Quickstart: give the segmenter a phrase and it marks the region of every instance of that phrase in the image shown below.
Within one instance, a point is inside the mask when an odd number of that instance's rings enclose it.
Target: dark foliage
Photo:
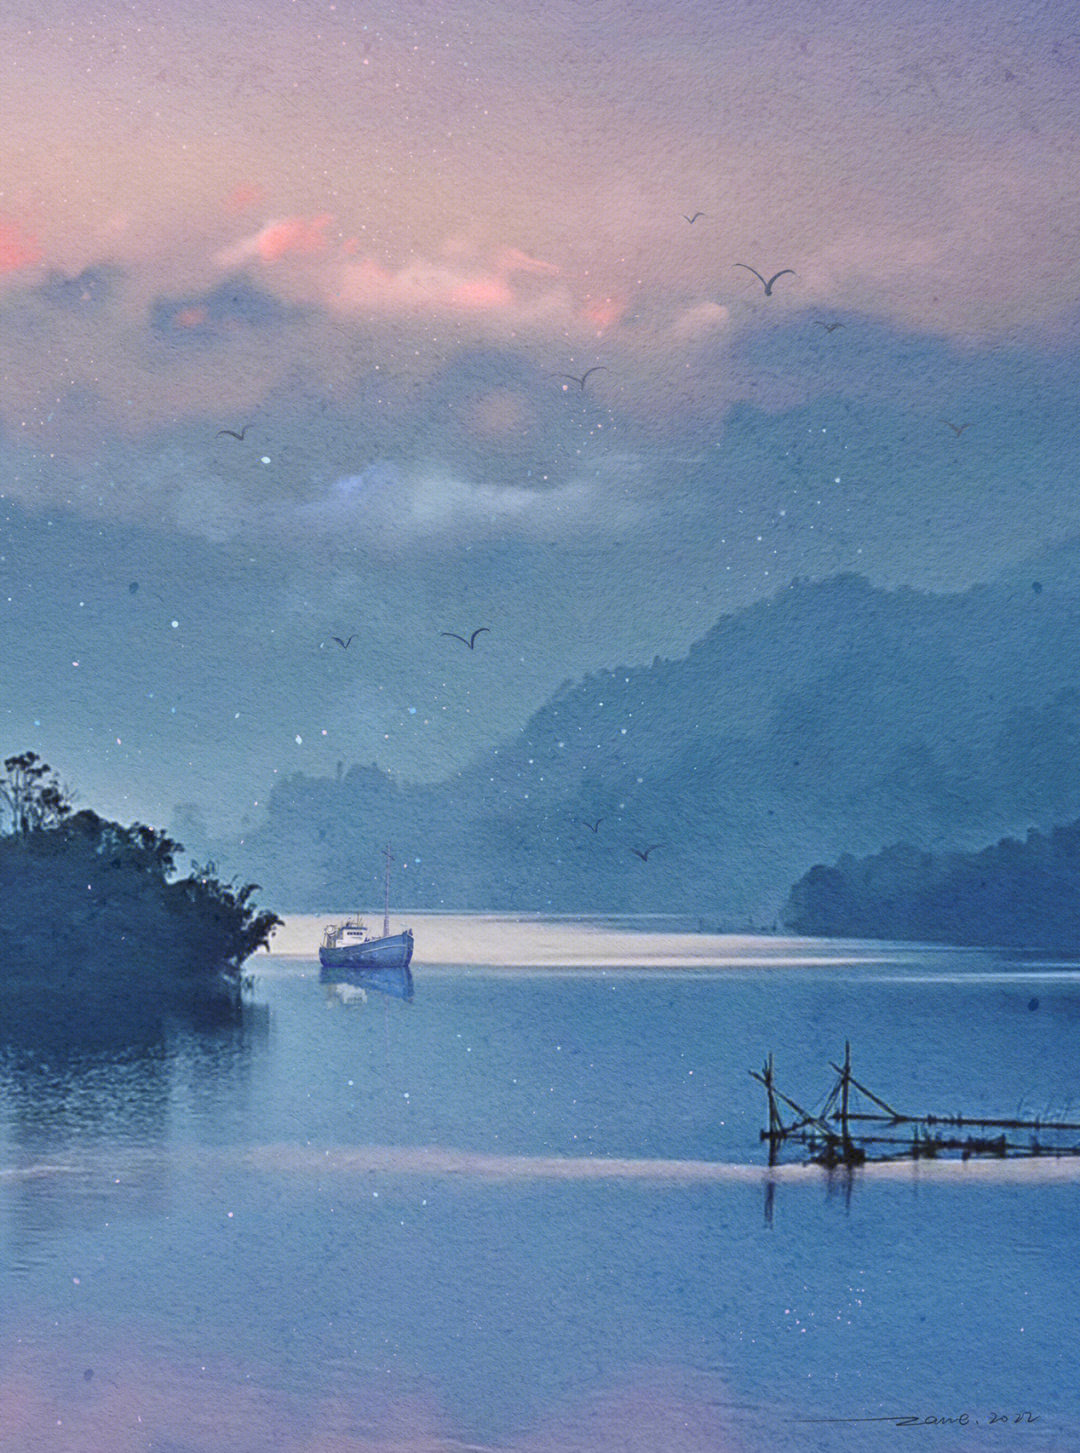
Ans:
[[[835,866],[816,865],[794,885],[783,914],[786,927],[805,934],[1073,950],[1080,944],[1080,821],[1045,832],[1030,830],[1024,842],[1009,837],[981,851],[934,856],[901,843],[868,858],[842,857]]]
[[[0,796],[9,806],[11,831],[0,837],[0,970],[5,988],[32,988],[44,992],[73,990],[115,1002],[119,1012],[127,1012],[137,1000],[168,998],[191,1002],[234,996],[240,991],[242,962],[269,939],[280,920],[270,912],[256,910],[250,901],[258,885],[235,886],[221,882],[211,870],[195,867],[187,877],[174,877],[180,845],[161,832],[139,823],[124,827],[87,809],[75,812],[46,766],[31,753],[5,760]]]

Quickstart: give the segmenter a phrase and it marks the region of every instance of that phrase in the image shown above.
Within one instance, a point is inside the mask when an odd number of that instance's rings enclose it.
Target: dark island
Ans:
[[[1080,820],[1044,833],[1032,829],[1023,841],[1008,837],[979,851],[932,854],[902,843],[869,857],[842,856],[834,866],[815,865],[793,887],[782,915],[785,927],[806,935],[938,942],[959,945],[1046,949],[1076,953],[1080,948]]]
[[[6,758],[0,784],[0,801],[7,809],[6,831],[0,834],[0,988],[7,994],[64,995],[72,1004],[113,1005],[119,1014],[145,1007],[192,1007],[238,1002],[244,982],[243,961],[268,940],[281,919],[252,905],[255,883],[240,887],[218,881],[210,864],[177,878],[176,857],[183,847],[161,832],[138,823],[125,827],[90,810],[76,811],[49,766],[31,752]]]

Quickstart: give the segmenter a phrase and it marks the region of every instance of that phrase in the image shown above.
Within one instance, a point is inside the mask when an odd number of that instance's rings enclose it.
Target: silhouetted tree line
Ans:
[[[268,940],[281,919],[252,905],[256,883],[240,887],[217,879],[213,866],[193,863],[187,877],[174,877],[181,844],[141,822],[125,827],[88,809],[74,811],[68,790],[33,752],[5,758],[0,799],[8,811],[0,842],[0,985],[99,991],[124,1000],[150,994],[190,1002],[237,994],[244,960]]]
[[[1044,832],[1030,830],[1024,841],[1009,837],[978,852],[931,855],[906,844],[896,844],[873,856],[858,859],[846,854],[834,866],[816,865],[794,885],[782,915],[785,925],[796,932],[814,935],[931,941],[958,944],[1074,949],[1080,944],[1080,825],[1079,821]]]

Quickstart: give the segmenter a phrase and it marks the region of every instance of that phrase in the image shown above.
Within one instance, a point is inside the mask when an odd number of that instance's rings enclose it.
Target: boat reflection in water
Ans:
[[[324,982],[325,997],[328,1004],[336,1003],[349,1006],[366,1004],[368,999],[367,991],[363,988],[344,983]]]
[[[395,967],[351,968],[320,968],[320,982],[334,992],[334,996],[344,1002],[364,1002],[370,989],[411,1003],[414,992],[413,980],[409,967],[404,965]]]
[[[380,936],[370,936],[359,915],[340,924],[327,926],[319,952],[321,982],[325,984],[343,984],[366,990],[371,989],[408,1001],[413,999],[413,984],[410,967],[413,950],[413,935],[409,928],[392,936],[389,931],[389,888],[391,853],[388,845],[384,850],[386,863],[383,929]]]

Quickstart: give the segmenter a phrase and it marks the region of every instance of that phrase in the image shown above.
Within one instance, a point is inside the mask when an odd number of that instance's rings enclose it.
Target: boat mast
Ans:
[[[385,879],[383,937],[389,937],[389,902],[390,880],[390,868],[392,856],[390,847],[388,843],[384,848],[385,858]]]

